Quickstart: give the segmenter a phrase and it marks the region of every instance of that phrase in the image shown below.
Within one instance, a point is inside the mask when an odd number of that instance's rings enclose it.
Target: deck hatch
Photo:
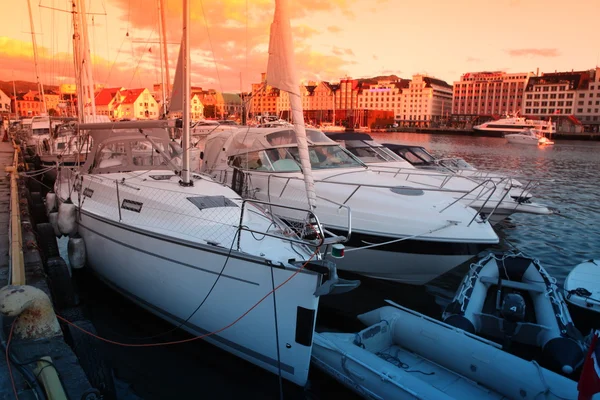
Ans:
[[[238,205],[225,196],[198,196],[194,197],[187,197],[188,200],[193,204],[200,210],[211,208],[228,207],[238,207]]]
[[[150,177],[151,178],[155,180],[170,180],[174,175],[149,175]]]
[[[94,192],[95,191],[89,188],[85,188],[83,192],[83,195],[86,197],[91,198]]]
[[[121,208],[139,213],[140,213],[142,208],[143,204],[142,202],[133,201],[133,200],[124,199],[122,203]]]

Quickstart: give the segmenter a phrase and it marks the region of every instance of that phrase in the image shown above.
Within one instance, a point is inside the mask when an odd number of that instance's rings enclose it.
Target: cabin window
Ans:
[[[138,166],[152,166],[167,165],[166,161],[163,157],[157,150],[157,149],[163,152],[165,151],[163,143],[155,143],[154,147],[150,141],[143,140],[141,141],[130,141],[131,146],[133,165]]]
[[[122,167],[126,167],[128,163],[127,160],[128,156],[127,151],[128,142],[109,142],[100,147],[97,153],[95,163],[98,168]]]

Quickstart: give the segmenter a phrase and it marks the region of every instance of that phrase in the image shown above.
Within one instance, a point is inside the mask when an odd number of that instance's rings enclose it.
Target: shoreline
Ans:
[[[485,137],[503,137],[503,132],[486,132],[463,129],[433,128],[396,128],[394,129],[375,129],[371,130],[371,133],[393,133],[397,132],[404,133],[433,134],[468,136]],[[600,133],[579,133],[557,132],[551,136],[551,140],[577,140],[600,141]]]

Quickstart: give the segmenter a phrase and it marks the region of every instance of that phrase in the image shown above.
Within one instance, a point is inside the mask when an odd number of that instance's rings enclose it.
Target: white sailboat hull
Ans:
[[[277,310],[281,372],[284,378],[302,386],[306,383],[312,343],[297,343],[303,340],[311,341],[319,297],[305,295],[317,288],[320,276],[303,270],[272,295],[268,294],[273,290],[272,275],[275,287],[294,274],[294,270],[270,266],[258,258],[249,257],[239,258],[239,254],[228,258],[226,251],[204,249],[196,244],[145,233],[82,211],[79,232],[85,240],[89,265],[96,274],[116,290],[147,310],[197,336],[223,330],[204,339],[208,342],[273,373],[278,373],[274,300]],[[242,316],[265,296],[264,300],[247,314]],[[206,301],[194,315],[190,316],[206,297]],[[208,294],[216,279],[218,280],[212,292]]]

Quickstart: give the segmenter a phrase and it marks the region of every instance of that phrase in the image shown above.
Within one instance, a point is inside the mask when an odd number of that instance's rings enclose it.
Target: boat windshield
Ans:
[[[140,140],[125,139],[111,141],[101,144],[96,152],[94,164],[97,172],[113,172],[117,170],[121,172],[126,171],[156,169],[172,169],[165,158],[165,156],[177,164],[178,160],[182,153],[181,147],[174,142],[170,142],[166,143],[162,141],[154,139],[154,143],[148,140]],[[166,156],[161,155],[158,150]]]
[[[270,149],[241,154],[235,156],[230,158],[230,165],[247,170],[278,172],[301,172],[299,153],[297,147],[280,147],[278,148]],[[363,163],[356,159],[342,148],[337,145],[314,145],[309,147],[309,156],[312,169],[316,170],[338,168],[349,168],[366,167]]]
[[[272,133],[265,136],[268,143],[274,146],[297,144],[295,131],[292,129],[287,130],[283,130]],[[316,130],[306,129],[306,136],[308,141],[314,143],[332,143],[333,141],[326,136],[323,132]]]
[[[345,140],[339,142],[341,146],[357,157],[362,161],[366,163],[392,162],[403,161],[401,158],[385,147],[373,141],[351,140]]]
[[[398,153],[401,157],[405,159],[414,165],[418,165],[434,163],[435,159],[433,156],[423,149],[418,147],[413,147],[411,148],[402,148],[398,149]]]
[[[32,134],[35,135],[49,135],[50,133],[50,129],[48,128],[36,128],[32,129]]]

